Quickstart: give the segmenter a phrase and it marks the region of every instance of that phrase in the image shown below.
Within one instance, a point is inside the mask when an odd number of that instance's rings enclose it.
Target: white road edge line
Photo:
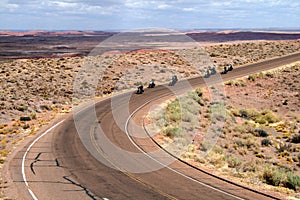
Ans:
[[[226,195],[240,200],[244,200],[243,198],[239,197],[221,190],[209,185],[202,182],[198,180],[192,178],[168,166],[163,163],[162,163],[154,158],[148,154],[137,145],[132,139],[129,134],[128,129],[128,125],[130,120],[135,113],[143,107],[148,104],[154,100],[158,98],[157,96],[157,98],[150,100],[139,107],[131,114],[130,115],[127,120],[125,125],[125,129],[127,137],[128,137],[132,144],[144,154],[150,158],[163,166],[180,175],[188,179],[198,183],[204,186],[219,192]]]
[[[47,130],[41,135],[32,142],[25,152],[22,159],[22,164],[21,168],[22,170],[22,174],[23,180],[30,194],[34,200],[38,200],[38,199],[34,193],[29,187],[29,185],[26,178],[25,169],[25,161],[28,153],[34,144],[44,136],[47,134],[56,127],[65,121],[66,120],[63,120],[57,123]]]

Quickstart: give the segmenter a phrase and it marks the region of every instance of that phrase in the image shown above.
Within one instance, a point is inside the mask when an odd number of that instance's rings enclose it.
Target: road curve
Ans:
[[[143,95],[136,95],[130,92],[102,100],[70,115],[59,125],[34,144],[31,143],[24,147],[24,151],[20,151],[10,164],[14,181],[19,183],[18,188],[23,191],[22,196],[25,200],[34,197],[38,199],[162,199],[272,199],[272,197],[254,192],[209,175],[175,159],[165,152],[159,150],[158,146],[150,139],[146,137],[146,133],[139,126],[139,115],[143,115],[153,104],[186,91],[189,86],[196,87],[219,82],[219,79],[213,78],[205,80],[201,78],[194,78],[189,80],[187,85],[185,81],[178,82],[175,87],[159,86],[153,89],[146,90]],[[239,77],[291,63],[300,60],[300,53],[291,55],[241,67],[236,69],[229,73],[221,76],[223,81]],[[24,177],[21,177],[21,157],[25,157],[24,162],[24,174],[26,174],[28,187],[23,185]],[[160,151],[156,154],[149,156],[147,152]],[[135,115],[131,116],[134,111],[139,111]],[[32,148],[27,151],[30,144]]]

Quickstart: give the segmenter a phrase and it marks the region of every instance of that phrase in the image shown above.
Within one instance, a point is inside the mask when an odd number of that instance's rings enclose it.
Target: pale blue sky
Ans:
[[[183,29],[230,28],[300,28],[300,0],[216,0],[212,1],[204,0],[84,0],[0,0],[0,29],[5,30],[108,30],[131,29],[158,28]]]

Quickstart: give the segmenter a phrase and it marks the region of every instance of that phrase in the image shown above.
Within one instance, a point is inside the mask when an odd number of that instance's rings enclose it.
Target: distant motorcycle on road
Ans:
[[[148,88],[154,88],[155,86],[154,80],[152,79],[149,83]]]
[[[144,92],[143,85],[139,85],[137,89],[136,94],[142,94]]]
[[[226,74],[228,72],[233,70],[233,67],[230,63],[228,67],[228,68],[225,66],[222,71],[221,74]]]
[[[171,86],[173,86],[177,83],[178,79],[176,75],[175,75],[173,76],[172,77],[172,78],[168,85]]]
[[[217,72],[215,68],[216,67],[211,67],[213,68],[209,67],[206,71],[206,72],[204,76],[204,78],[208,78],[212,75],[215,75]]]

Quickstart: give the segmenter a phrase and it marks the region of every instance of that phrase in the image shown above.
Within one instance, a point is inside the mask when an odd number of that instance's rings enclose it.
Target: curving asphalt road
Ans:
[[[153,89],[147,89],[143,95],[137,95],[130,92],[105,99],[81,109],[75,110],[73,115],[66,116],[64,120],[58,118],[56,126],[49,129],[42,135],[29,143],[19,152],[15,156],[9,164],[10,174],[16,194],[11,198],[22,199],[198,199],[270,199],[275,198],[239,186],[210,175],[176,159],[158,147],[147,135],[142,126],[142,119],[145,113],[155,105],[175,95],[183,93],[192,87],[197,87],[220,82],[217,75],[208,79],[194,78],[187,81],[181,81],[173,87],[159,86]],[[221,76],[223,81],[288,64],[300,60],[300,52],[296,54],[238,68],[229,73]]]

